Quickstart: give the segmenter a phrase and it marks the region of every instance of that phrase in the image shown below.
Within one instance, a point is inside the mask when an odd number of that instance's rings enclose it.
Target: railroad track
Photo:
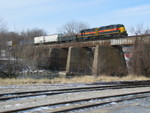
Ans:
[[[129,93],[123,94],[115,95],[99,97],[89,98],[84,99],[76,100],[61,102],[50,104],[41,105],[35,106],[24,108],[12,110],[1,112],[2,113],[19,112],[23,112],[23,111],[31,113],[33,112],[34,113],[36,112],[36,108],[37,109],[39,110],[42,106],[42,108],[45,107],[49,107],[49,109],[44,109],[39,112],[52,113],[56,113],[67,112],[75,110],[79,110],[85,108],[89,108],[95,106],[100,106],[106,104],[108,104],[114,102],[119,102],[127,100],[131,100],[136,99],[149,97],[150,95],[146,95],[146,93],[150,94],[150,91],[146,91],[144,92]]]
[[[3,101],[11,99],[18,98],[18,99],[21,98],[31,97],[45,95],[49,96],[50,95],[62,94],[69,93],[79,92],[92,91],[99,90],[114,89],[130,88],[143,87],[150,87],[150,81],[141,81],[139,82],[114,82],[108,83],[110,82],[103,83],[99,83],[87,84],[90,85],[97,85],[95,86],[82,87],[74,88],[68,88],[62,89],[48,90],[36,91],[20,92],[8,93],[0,94],[0,101]],[[98,86],[101,85],[103,86]]]
[[[146,84],[144,85],[150,84],[150,80],[145,80],[147,81],[120,81],[106,82],[98,82],[87,84],[90,85],[97,85],[110,84],[115,84],[115,85],[119,84],[123,84],[126,85],[124,84],[129,85],[139,85]]]

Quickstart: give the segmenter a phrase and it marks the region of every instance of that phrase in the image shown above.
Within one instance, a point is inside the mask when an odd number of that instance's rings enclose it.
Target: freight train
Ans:
[[[81,30],[79,34],[73,35],[69,35],[57,34],[46,36],[35,37],[34,40],[34,44],[49,43],[54,43],[71,42],[75,41],[90,40],[103,39],[103,40],[107,39],[120,38],[127,37],[128,35],[125,28],[123,24],[116,24],[114,25],[104,26],[97,28],[85,29]]]

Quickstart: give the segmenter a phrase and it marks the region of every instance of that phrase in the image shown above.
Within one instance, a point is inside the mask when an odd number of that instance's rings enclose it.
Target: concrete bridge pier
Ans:
[[[94,59],[93,64],[92,75],[97,76],[101,74],[117,75],[125,75],[127,71],[127,69],[125,61],[123,54],[122,48],[118,46],[114,47],[110,46],[96,46],[94,54]]]
[[[66,74],[73,74],[71,73],[78,74],[91,74],[92,70],[91,72],[92,66],[92,61],[93,63],[92,58],[93,60],[92,52],[91,48],[76,48],[70,47],[68,51],[68,55],[66,67]]]
[[[66,67],[67,56],[68,50],[68,49],[54,48],[50,48],[49,51],[49,68],[53,70],[65,71]]]

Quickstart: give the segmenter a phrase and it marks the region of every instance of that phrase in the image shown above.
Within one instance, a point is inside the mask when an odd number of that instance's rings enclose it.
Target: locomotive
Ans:
[[[103,39],[103,40],[107,39],[120,38],[127,37],[128,35],[125,28],[123,24],[117,24],[113,25],[104,26],[97,28],[85,29],[81,30],[79,34],[73,35],[69,35],[57,34],[46,36],[35,37],[34,40],[34,44],[47,43],[55,43],[70,42],[75,41],[90,40]]]

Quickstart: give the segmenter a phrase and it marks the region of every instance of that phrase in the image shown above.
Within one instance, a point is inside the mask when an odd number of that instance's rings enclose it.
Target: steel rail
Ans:
[[[141,98],[145,98],[149,96],[138,95],[137,96],[127,97],[123,97],[120,99],[116,99],[101,101],[99,101],[91,103],[87,103],[79,105],[72,106],[68,107],[65,106],[57,109],[56,107],[55,109],[50,111],[51,112],[46,112],[49,113],[58,113],[67,112],[75,110],[78,110],[91,107],[99,106],[112,103],[113,102],[119,102],[129,100],[137,99]]]
[[[70,90],[74,89],[72,90],[78,89],[76,90],[80,89],[84,89],[95,88],[103,87],[103,88],[107,87],[111,87],[112,86],[113,87],[115,85],[119,86],[123,86],[124,84],[124,86],[129,85],[127,86],[136,85],[144,85],[142,86],[146,85],[150,85],[150,81],[133,81],[135,82],[131,81],[122,81],[120,82],[103,82],[99,83],[95,82],[97,83],[85,84],[88,85],[107,85],[105,86],[94,86],[90,87],[92,86],[88,87],[85,87],[71,88],[58,89],[46,90],[33,91],[19,92],[6,93],[0,94],[0,97],[6,95],[15,95],[19,94],[34,93],[46,92],[50,91],[48,92],[53,91],[59,91]]]
[[[18,109],[11,110],[5,111],[0,112],[0,113],[4,113],[17,112],[22,111],[29,110],[41,107],[45,107],[49,106],[50,108],[50,106],[59,105],[73,103],[77,102],[81,102],[93,100],[98,99],[103,99],[115,97],[119,97],[131,95],[136,95],[146,93],[150,93],[150,91],[142,91],[144,92],[139,92],[129,93],[121,94],[108,96],[104,96],[91,98],[81,99],[77,100],[73,100],[69,101],[61,102],[56,103],[39,105],[30,107],[26,107]],[[110,103],[111,102],[107,102],[103,103],[99,103],[94,106],[99,105]],[[119,100],[114,101],[112,102],[116,102],[123,101],[121,99]],[[147,96],[142,96],[144,97],[140,97],[140,98],[149,97]],[[127,98],[129,99],[125,99],[127,100],[131,100],[131,98]],[[92,105],[87,106],[89,107]],[[55,113],[57,111],[53,112]],[[68,109],[71,110],[73,109]]]
[[[114,85],[121,84],[150,84],[150,80],[145,80],[143,81],[120,81],[106,82],[97,82],[86,84],[89,85],[97,85],[110,84],[116,84]]]
[[[51,90],[37,91],[26,92],[12,93],[8,94],[10,93],[4,94],[6,95],[19,94],[21,95],[8,96],[4,96],[0,97],[0,101],[8,100],[10,99],[19,98],[30,97],[44,95],[53,95],[60,94],[69,93],[80,92],[89,91],[100,90],[115,89],[127,88],[131,88],[146,87],[150,87],[150,83],[149,85],[145,85],[146,84],[142,85],[119,85],[105,86],[101,86],[89,87],[73,88],[55,90]]]

